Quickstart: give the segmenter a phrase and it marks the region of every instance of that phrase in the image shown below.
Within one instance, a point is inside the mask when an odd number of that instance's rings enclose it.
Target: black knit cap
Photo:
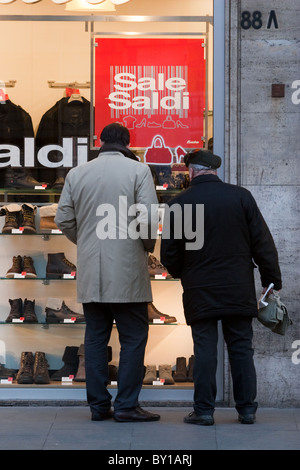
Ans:
[[[192,152],[188,153],[184,156],[184,162],[187,167],[191,164],[189,163],[202,165],[212,169],[216,169],[220,167],[222,162],[221,158],[210,151],[203,149],[199,149]]]

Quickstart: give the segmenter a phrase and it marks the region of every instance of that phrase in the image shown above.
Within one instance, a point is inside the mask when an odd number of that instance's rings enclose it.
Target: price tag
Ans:
[[[165,379],[161,379],[159,380],[153,381],[152,384],[155,385],[163,386],[165,381]]]
[[[76,321],[76,317],[72,317],[68,319],[64,319],[64,323],[75,323]]]
[[[160,324],[164,323],[165,319],[166,318],[162,316],[158,319],[153,319],[153,323],[156,323]]]
[[[17,229],[12,229],[11,233],[14,234],[23,234],[24,228],[25,227],[20,227]]]
[[[67,377],[62,377],[61,381],[62,383],[62,385],[72,385],[73,379],[74,379],[74,375],[70,375]]]
[[[51,234],[62,234],[62,231],[58,229],[52,229],[51,232]]]
[[[111,381],[111,385],[116,385],[117,387],[117,381]]]
[[[23,323],[24,321],[24,317],[19,317],[21,318],[16,319],[18,318],[12,319],[13,324],[14,323]]]
[[[47,184],[42,184],[44,185],[37,185],[33,188],[36,190],[43,190],[47,188]]]
[[[26,273],[27,272],[24,272],[20,273],[14,273],[14,278],[18,279],[19,278],[23,279],[24,277],[25,279]]]
[[[166,272],[167,273],[157,274],[155,275],[155,279],[160,279],[165,280],[167,277],[168,273]]]
[[[7,384],[12,385],[13,381],[13,377],[9,377],[6,379],[1,379],[0,383],[3,384]]]
[[[76,272],[72,272],[69,274],[65,274],[63,275],[63,279],[74,279],[76,275]]]
[[[156,190],[167,190],[168,186],[168,184],[162,184],[164,185],[160,185],[156,186]]]

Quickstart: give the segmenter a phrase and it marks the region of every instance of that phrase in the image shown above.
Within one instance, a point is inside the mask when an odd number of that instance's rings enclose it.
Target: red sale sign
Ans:
[[[205,104],[205,65],[203,39],[113,38],[96,38],[94,76],[95,135],[97,139],[95,145],[100,146],[99,136],[103,127],[112,122],[120,122],[130,130],[131,140],[131,147],[146,147],[145,158],[146,163],[169,164],[173,162],[171,148],[189,148],[202,147],[203,119]]]

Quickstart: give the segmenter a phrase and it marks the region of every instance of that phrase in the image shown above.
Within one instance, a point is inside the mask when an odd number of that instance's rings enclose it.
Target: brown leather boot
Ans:
[[[32,352],[22,352],[21,357],[20,364],[20,368],[17,374],[16,379],[18,384],[32,384],[33,382],[33,374],[34,358]]]
[[[175,382],[187,382],[188,380],[187,375],[186,358],[184,357],[178,357],[176,360],[176,369],[173,377],[174,377]]]
[[[57,211],[58,204],[52,204],[48,206],[42,206],[39,211],[40,215],[40,232],[52,230],[57,230],[58,228],[54,221],[55,216]]]
[[[6,278],[12,278],[16,275],[14,274],[21,274],[23,270],[23,265],[22,258],[19,254],[18,256],[13,256],[13,262],[11,268],[7,271],[6,276]]]
[[[154,322],[154,320],[160,320],[164,322],[165,323],[176,323],[177,321],[176,317],[167,315],[167,314],[162,313],[156,308],[152,302],[151,302],[149,303],[148,304],[148,321],[150,322]]]
[[[24,256],[23,259],[23,272],[25,272],[25,278],[36,278],[37,276],[34,266],[32,258],[28,256]]]
[[[15,229],[19,229],[20,224],[21,220],[21,208],[22,207],[17,204],[9,204],[9,205],[2,207],[0,211],[0,216],[5,216],[5,223],[2,229],[2,233],[10,233]]]
[[[50,379],[48,369],[49,366],[45,356],[45,353],[39,351],[35,353],[33,372],[33,377],[34,383],[39,384],[48,384],[50,383]]]
[[[35,220],[35,216],[37,209],[37,207],[32,205],[33,204],[23,204],[22,206],[22,210],[23,220],[22,225],[24,228],[23,233],[30,233],[28,234],[36,233]]]

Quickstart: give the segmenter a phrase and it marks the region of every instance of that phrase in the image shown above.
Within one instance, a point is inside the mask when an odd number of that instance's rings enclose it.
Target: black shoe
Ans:
[[[200,425],[208,426],[209,425],[213,425],[214,423],[214,419],[212,415],[197,415],[193,410],[188,416],[184,417],[184,422],[186,423]]]
[[[141,422],[156,421],[160,419],[160,415],[152,413],[149,412],[144,410],[140,407],[136,407],[136,408],[128,410],[114,412],[114,419],[119,422]]]
[[[254,424],[255,420],[255,414],[243,414],[245,415],[239,414],[238,416],[238,420],[243,424]]]
[[[107,412],[97,412],[93,411],[92,413],[91,420],[94,421],[101,421],[112,418],[113,417],[113,413],[112,410],[108,410]]]

